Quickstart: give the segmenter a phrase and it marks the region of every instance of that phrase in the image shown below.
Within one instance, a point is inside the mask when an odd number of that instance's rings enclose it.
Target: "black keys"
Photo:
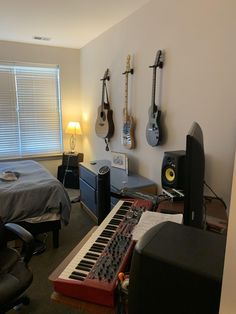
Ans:
[[[107,244],[109,241],[109,239],[100,237],[99,236],[95,242],[100,243]]]
[[[110,225],[108,224],[106,228],[108,230],[112,230],[114,231],[118,228],[116,226]]]
[[[100,235],[102,237],[111,238],[113,236],[114,232],[109,230],[104,229]]]
[[[86,278],[87,275],[83,273],[77,271],[73,271],[69,277],[69,278],[82,281]]]
[[[125,216],[127,212],[127,210],[121,209],[120,208],[117,212],[118,216],[119,215]]]
[[[92,252],[87,252],[85,256],[84,257],[84,258],[93,260],[97,260],[99,256],[98,254],[90,253]]]
[[[110,219],[112,220],[108,223],[110,224],[118,226],[121,222],[120,220],[116,219],[112,218],[114,219]]]
[[[104,250],[105,246],[100,244],[94,243],[91,247],[89,251],[92,251],[100,253]]]
[[[76,267],[76,269],[85,271],[89,272],[91,270],[95,263],[94,261],[90,261],[83,259],[83,261],[82,259]]]
[[[123,215],[115,214],[113,217],[113,218],[118,219],[120,219],[121,222],[124,217]]]
[[[92,269],[90,268],[92,267],[88,266],[81,264],[82,265],[78,265],[77,264],[76,269],[86,271],[88,272]]]

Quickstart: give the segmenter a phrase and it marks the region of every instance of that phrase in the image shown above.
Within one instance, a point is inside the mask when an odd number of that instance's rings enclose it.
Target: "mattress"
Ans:
[[[35,221],[38,219],[51,219],[60,218],[64,224],[68,224],[70,215],[71,203],[67,192],[61,182],[54,177],[48,170],[38,163],[32,160],[24,160],[22,161],[0,162],[0,216],[4,222],[19,222],[23,220],[33,219]],[[16,174],[16,179],[12,180],[5,180],[3,175],[7,172],[12,172]]]

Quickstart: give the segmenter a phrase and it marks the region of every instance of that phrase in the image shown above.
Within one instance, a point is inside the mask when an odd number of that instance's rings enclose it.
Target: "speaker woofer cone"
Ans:
[[[162,187],[165,188],[173,188],[182,190],[184,189],[185,165],[185,151],[181,150],[177,151],[169,151],[164,153],[164,157],[163,157],[161,174],[162,176],[161,181],[162,179]]]
[[[175,170],[172,168],[167,168],[165,171],[165,176],[166,180],[170,183],[174,182],[176,176],[175,174]]]

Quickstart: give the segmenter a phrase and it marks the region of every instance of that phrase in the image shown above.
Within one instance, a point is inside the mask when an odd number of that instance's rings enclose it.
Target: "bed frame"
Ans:
[[[52,232],[53,248],[58,248],[59,246],[59,232],[61,228],[61,222],[60,220],[57,220],[53,221],[49,221],[38,223],[31,223],[23,221],[21,222],[19,222],[15,223],[21,226],[31,233],[34,236],[44,233]],[[7,233],[7,241],[10,241],[18,239],[11,233]]]
[[[22,160],[18,161],[2,161],[0,164],[0,174],[11,173],[18,174],[17,180],[7,180],[1,177],[0,184],[0,196],[1,200],[0,213],[4,222],[13,222],[23,227],[27,230],[34,236],[44,233],[52,232],[53,245],[54,249],[59,247],[59,230],[60,232],[62,222],[66,225],[69,221],[71,205],[70,199],[61,183],[45,168],[37,162],[30,160]],[[51,220],[53,216],[46,221],[46,217],[40,220],[29,220],[35,217],[39,218],[45,214],[60,214],[60,217],[53,218],[57,220]]]
[[[59,232],[61,228],[61,222],[60,220],[56,220],[54,221],[50,221],[38,223],[32,223],[21,221],[23,222],[16,223],[18,224],[25,228],[27,230],[34,236],[38,235],[39,234],[50,232],[52,232],[53,246],[54,248],[58,248],[59,246]]]

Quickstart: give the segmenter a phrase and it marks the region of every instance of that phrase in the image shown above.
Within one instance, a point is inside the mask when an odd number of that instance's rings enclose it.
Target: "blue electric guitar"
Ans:
[[[163,52],[159,50],[156,55],[155,61],[154,65],[150,66],[150,68],[153,68],[153,73],[152,92],[152,96],[151,105],[149,109],[149,119],[146,128],[146,137],[148,144],[152,146],[156,146],[160,145],[162,138],[161,126],[160,123],[161,111],[158,105],[155,104],[156,81],[156,72],[157,68],[163,69],[162,68],[164,63]]]

